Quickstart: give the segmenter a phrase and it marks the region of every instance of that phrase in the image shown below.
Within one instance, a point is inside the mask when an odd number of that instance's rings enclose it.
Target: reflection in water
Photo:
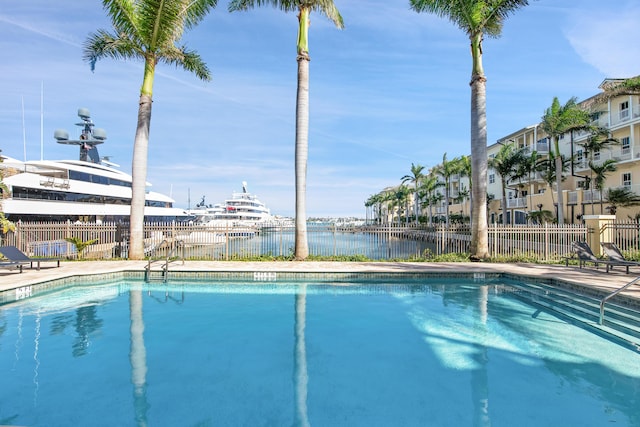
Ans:
[[[40,364],[39,355],[39,345],[41,330],[41,317],[40,312],[37,312],[35,322],[34,353],[34,374],[33,378],[34,388],[34,407],[37,406],[37,400],[39,388],[38,372]]]
[[[72,354],[75,358],[87,355],[90,344],[90,338],[93,333],[100,330],[103,326],[103,320],[97,317],[98,304],[76,308],[75,313],[75,317],[69,313],[63,313],[55,316],[51,323],[51,335],[59,335],[63,334],[65,329],[72,324],[76,332],[76,336],[72,345]]]
[[[19,311],[17,329],[17,339],[14,345],[15,347],[13,369],[14,370],[16,369],[16,365],[20,358],[20,351],[22,347],[23,341],[22,329],[23,319],[23,312],[21,308]]]
[[[135,289],[131,288],[129,300],[130,316],[130,359],[134,402],[135,426],[147,426],[147,412],[149,408],[146,395],[146,377],[147,373],[146,354],[146,350],[144,342],[144,330],[142,292],[139,288]]]
[[[73,356],[78,357],[86,355],[90,342],[90,335],[94,332],[102,328],[103,321],[97,317],[97,306],[95,305],[85,307],[81,307],[76,310],[75,328],[77,335],[73,345]]]
[[[308,379],[305,337],[306,315],[306,285],[302,284],[295,296],[295,323],[294,328],[295,338],[294,361],[294,395],[295,405],[294,426],[310,426],[307,413],[307,393]]]
[[[473,358],[476,366],[471,373],[471,382],[473,405],[474,409],[473,426],[486,427],[491,425],[489,413],[489,389],[487,368],[488,362],[488,350],[486,344],[487,337],[488,297],[488,286],[479,286],[479,295],[478,299],[480,320],[480,324],[477,329],[479,335],[480,335]]]

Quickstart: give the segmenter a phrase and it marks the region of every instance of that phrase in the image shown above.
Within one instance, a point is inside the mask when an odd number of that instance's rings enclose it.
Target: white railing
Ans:
[[[310,255],[320,257],[351,257],[355,260],[362,259],[385,260],[406,260],[448,253],[468,253],[471,236],[470,227],[457,225],[411,226],[386,225],[372,226],[339,226],[328,223],[308,223],[308,238]],[[145,224],[144,232],[145,252],[161,256],[162,242],[184,241],[184,259],[227,260],[269,259],[273,257],[291,257],[294,251],[295,227],[276,224],[259,228],[242,227],[207,227],[182,223]],[[70,223],[17,223],[16,231],[5,235],[2,245],[15,245],[31,256],[60,256],[102,259],[126,257],[128,247],[127,226],[115,224],[76,224]],[[505,225],[493,224],[488,228],[489,248],[491,257],[510,257],[525,256],[529,259],[556,260],[571,253],[571,241],[587,239],[587,228],[583,225]],[[616,228],[616,242],[621,248],[638,247],[640,232],[637,221]],[[64,238],[74,237],[84,241],[98,239],[78,256],[75,247]],[[612,222],[610,227],[618,227]]]

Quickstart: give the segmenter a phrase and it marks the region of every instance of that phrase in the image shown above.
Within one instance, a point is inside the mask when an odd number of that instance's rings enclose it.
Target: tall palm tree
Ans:
[[[472,62],[471,85],[471,145],[472,179],[474,183],[472,190],[472,231],[470,249],[471,260],[478,260],[488,258],[488,228],[486,211],[487,193],[487,140],[486,117],[486,80],[482,63],[482,44],[484,36],[499,38],[504,20],[518,9],[529,4],[528,0],[410,0],[411,7],[417,12],[429,12],[448,19],[466,33],[470,39]]]
[[[563,168],[559,142],[560,138],[563,134],[588,127],[591,121],[591,117],[586,111],[579,108],[574,97],[570,99],[562,106],[557,97],[554,97],[551,106],[545,110],[542,120],[541,127],[548,137],[552,140],[556,164],[556,184],[558,195],[558,224],[564,224],[564,213],[563,209],[564,203],[562,188],[562,172]]]
[[[343,20],[333,0],[231,0],[228,7],[229,11],[247,10],[254,7],[269,4],[286,12],[298,12],[299,28],[298,26],[297,49],[298,75],[297,90],[296,117],[295,166],[295,260],[305,260],[309,254],[306,218],[306,186],[308,151],[309,109],[309,48],[308,44],[309,16],[312,11],[317,11],[324,15],[340,29],[344,27]]]
[[[211,79],[210,71],[197,53],[177,44],[181,39],[185,31],[196,26],[217,3],[217,0],[179,0],[167,1],[145,0],[103,0],[103,6],[113,25],[113,33],[102,29],[90,34],[84,44],[83,58],[90,63],[92,71],[97,61],[104,58],[123,59],[135,59],[144,61],[144,73],[139,102],[138,119],[133,149],[132,168],[132,194],[130,218],[130,236],[129,259],[144,259],[143,230],[149,135],[152,107],[152,98],[155,69],[156,65],[162,62],[179,67],[193,73],[199,78],[206,81]]]
[[[520,165],[525,158],[523,150],[515,147],[515,143],[503,144],[494,158],[489,159],[488,164],[500,177],[501,181],[502,199],[502,224],[507,223],[507,205],[506,192],[507,184],[511,181],[518,178],[522,172]]]
[[[418,207],[419,203],[418,196],[418,189],[419,183],[423,176],[424,166],[419,164],[415,165],[412,162],[411,167],[411,175],[406,175],[401,178],[403,184],[408,182],[413,184],[414,186],[412,193],[414,194],[414,209],[415,219],[416,225],[418,222]]]

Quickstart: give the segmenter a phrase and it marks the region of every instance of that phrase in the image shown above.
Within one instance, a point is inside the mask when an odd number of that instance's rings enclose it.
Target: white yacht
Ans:
[[[242,182],[242,192],[233,192],[230,198],[225,200],[222,204],[218,204],[211,206],[206,206],[203,200],[192,213],[196,215],[196,221],[201,224],[208,225],[218,225],[223,226],[227,225],[240,226],[256,226],[274,221],[275,217],[271,215],[270,211],[263,202],[258,199],[256,195],[249,193],[247,189],[247,182]]]
[[[59,144],[79,146],[80,152],[79,160],[59,160],[21,161],[3,156],[3,161],[0,165],[3,170],[3,181],[9,191],[2,202],[2,209],[6,217],[12,221],[59,221],[106,222],[128,220],[130,213],[132,176],[117,169],[116,165],[99,156],[96,146],[103,143],[106,138],[106,131],[94,127],[87,109],[82,108],[77,111],[83,122],[75,124],[83,128],[79,140],[70,140],[66,131],[56,130],[54,136]],[[186,219],[188,214],[185,210],[173,207],[174,199],[158,192],[146,191],[145,221],[156,222]]]

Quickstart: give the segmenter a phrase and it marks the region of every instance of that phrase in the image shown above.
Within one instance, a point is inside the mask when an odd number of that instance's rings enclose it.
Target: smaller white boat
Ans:
[[[189,213],[195,216],[195,223],[209,226],[232,227],[236,228],[241,227],[257,227],[261,225],[275,220],[275,217],[271,215],[270,211],[263,202],[260,201],[257,196],[248,192],[247,187],[247,182],[242,182],[242,192],[233,192],[231,198],[227,199],[221,204],[217,204],[212,206],[208,206],[204,203],[204,199]]]

